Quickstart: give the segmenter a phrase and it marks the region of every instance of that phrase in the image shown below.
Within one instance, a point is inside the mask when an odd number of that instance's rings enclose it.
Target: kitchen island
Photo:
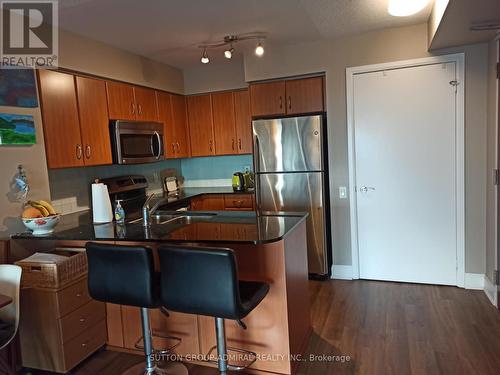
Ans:
[[[240,279],[265,281],[271,285],[269,293],[260,305],[243,320],[249,328],[244,331],[236,322],[226,321],[226,331],[228,346],[252,351],[258,353],[258,359],[251,368],[259,371],[287,374],[292,374],[298,362],[294,360],[303,352],[310,333],[308,281],[306,239],[306,215],[301,213],[257,213],[253,211],[200,211],[184,213],[164,211],[152,216],[152,225],[145,229],[140,222],[118,225],[112,224],[92,225],[90,212],[86,212],[64,216],[54,233],[39,238],[25,232],[12,237],[10,258],[14,261],[30,255],[35,251],[49,251],[57,247],[82,247],[89,241],[150,246],[156,252],[160,245],[171,243],[232,248],[236,254]],[[158,310],[152,310],[151,315],[153,331],[164,335],[180,337],[183,342],[174,351],[186,359],[201,359],[216,344],[213,318],[172,312],[168,318]],[[137,351],[135,344],[141,336],[139,309],[134,307],[106,304],[107,347],[112,350]],[[156,347],[169,346],[168,340],[155,340]]]

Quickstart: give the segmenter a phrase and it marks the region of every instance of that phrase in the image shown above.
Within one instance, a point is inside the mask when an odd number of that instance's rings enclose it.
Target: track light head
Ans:
[[[203,51],[203,53],[201,58],[201,62],[204,64],[208,64],[210,61],[208,55],[206,47]]]
[[[234,49],[231,44],[230,49],[227,49],[224,51],[224,55],[226,59],[231,59],[233,55],[234,51]]]
[[[259,41],[255,49],[255,54],[260,57],[264,54],[264,48],[261,43],[260,41]]]

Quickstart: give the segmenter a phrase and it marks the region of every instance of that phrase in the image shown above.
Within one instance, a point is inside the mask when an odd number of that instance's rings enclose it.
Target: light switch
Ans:
[[[341,186],[338,188],[339,194],[339,198],[342,199],[347,199],[347,187],[343,186]]]

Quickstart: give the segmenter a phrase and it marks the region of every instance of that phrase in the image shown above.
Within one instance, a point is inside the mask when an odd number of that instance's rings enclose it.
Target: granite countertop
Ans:
[[[60,222],[53,233],[41,236],[35,236],[29,232],[12,235],[12,239],[68,240],[89,241],[146,241],[159,242],[164,241],[173,242],[232,243],[244,243],[257,244],[268,243],[282,240],[298,225],[307,218],[307,213],[295,212],[267,212],[245,211],[190,211],[186,212],[160,211],[162,216],[158,217],[153,215],[152,224],[149,228],[144,228],[141,222],[118,225],[114,223],[93,225],[91,211],[81,212],[62,216]],[[208,189],[204,188],[202,193],[206,194]]]

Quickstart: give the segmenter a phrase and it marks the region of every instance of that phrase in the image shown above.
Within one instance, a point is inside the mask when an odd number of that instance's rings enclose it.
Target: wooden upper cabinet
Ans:
[[[105,81],[96,79],[76,76],[77,96],[80,124],[81,135],[85,165],[95,165],[112,164],[112,159],[109,126]]]
[[[136,109],[134,97],[134,91],[133,86],[123,83],[111,81],[107,81],[106,83],[109,117],[110,119],[131,120],[136,120]]]
[[[188,120],[190,136],[191,152],[192,156],[209,156],[215,154],[215,150],[213,130],[212,119],[212,113],[211,96],[208,94],[202,95],[190,96],[187,98]]]
[[[285,93],[285,81],[276,81],[272,82],[258,83],[250,85],[251,111],[253,117],[280,115],[285,115],[286,113],[285,100],[286,102]]]
[[[158,121],[158,116],[156,99],[156,95],[154,90],[135,86],[134,89],[135,99],[136,115],[136,119],[142,121]]]
[[[285,81],[286,89],[286,110],[287,114],[301,114],[317,112],[321,112],[324,110],[323,89],[323,77],[314,77],[310,78],[289,80]]]
[[[164,124],[164,152],[166,158],[175,158],[175,136],[173,120],[171,100],[171,94],[164,92],[156,92],[157,100],[159,120],[161,122]]]
[[[74,77],[73,75],[62,73],[56,71],[44,69],[38,70],[39,78],[39,88],[41,100],[45,147],[48,167],[53,168],[76,167],[84,165],[79,122],[77,101]]]
[[[237,152],[240,154],[249,154],[253,152],[252,131],[252,123],[250,109],[250,102],[249,93],[247,89],[234,92],[234,105],[235,121],[237,141]]]
[[[186,98],[182,95],[171,94],[171,98],[172,114],[174,127],[176,158],[185,158],[191,156],[190,145],[190,140],[188,128],[187,107]]]
[[[237,154],[237,145],[235,123],[235,116],[233,92],[221,92],[219,93],[211,94],[212,100],[213,124],[215,139],[215,151],[217,155]]]

